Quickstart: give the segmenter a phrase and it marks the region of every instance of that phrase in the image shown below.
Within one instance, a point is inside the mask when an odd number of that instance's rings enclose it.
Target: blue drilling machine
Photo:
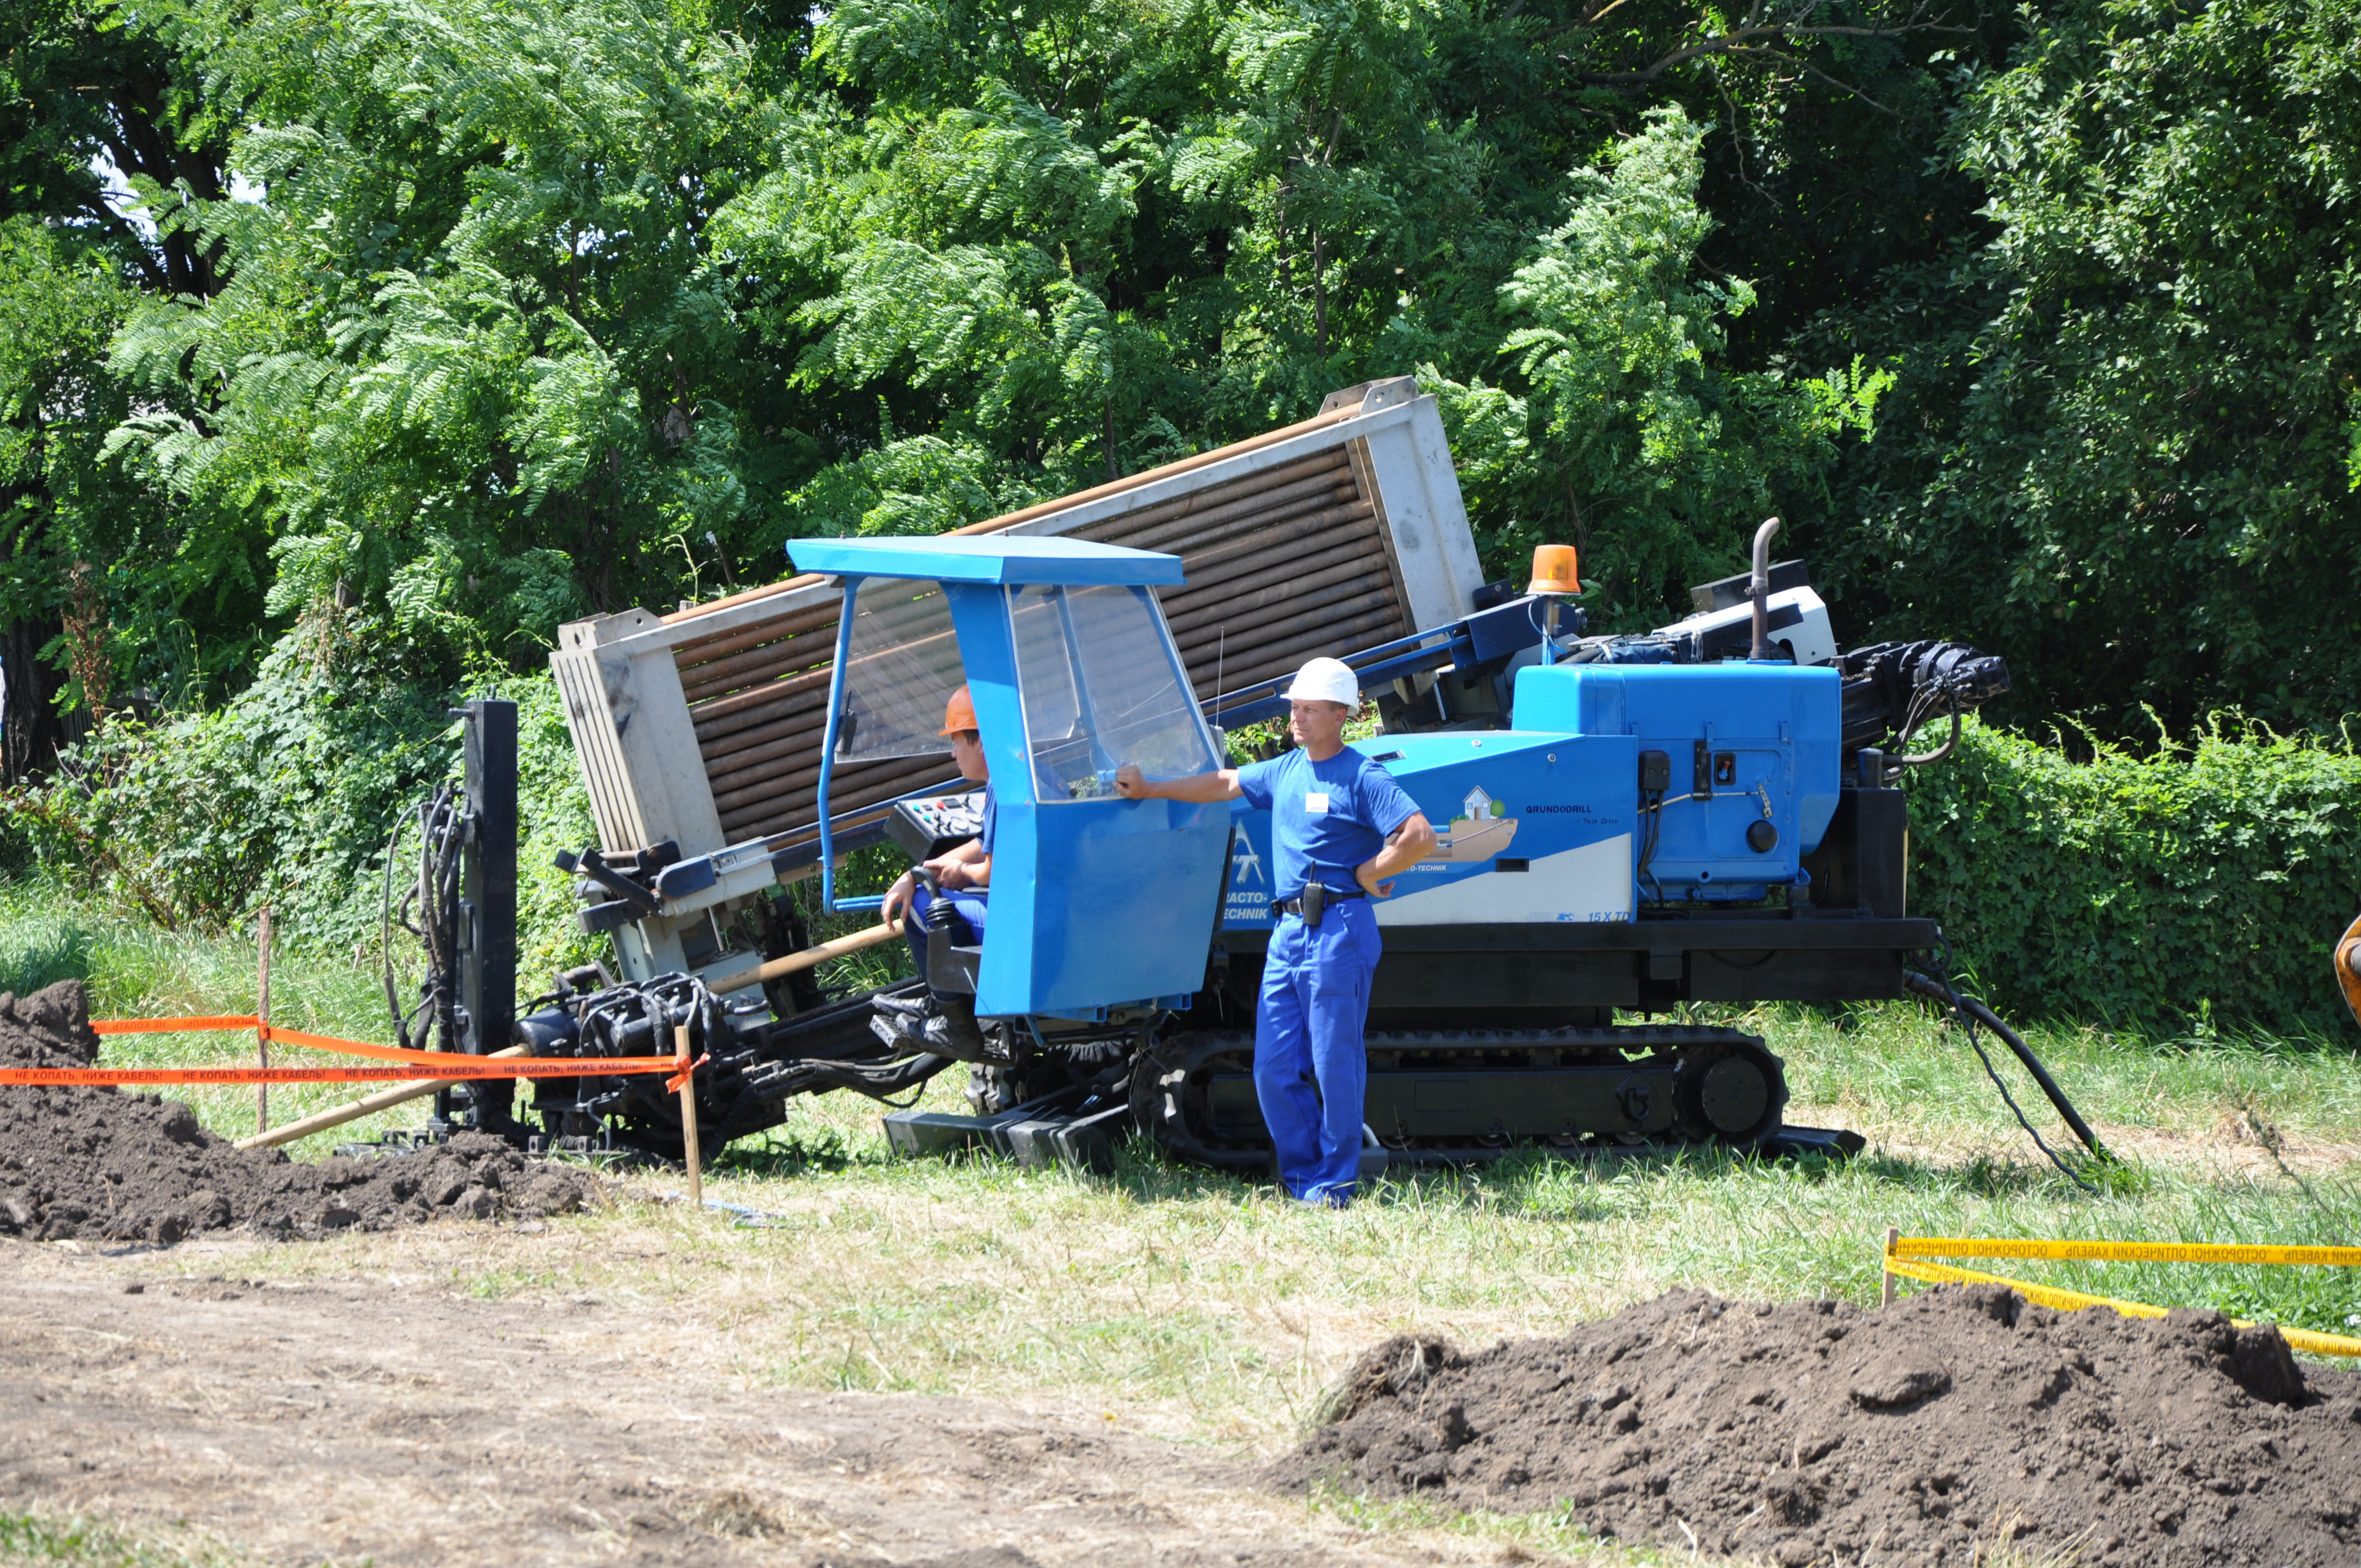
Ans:
[[[1901,773],[1949,753],[1963,715],[2007,686],[2001,659],[1938,641],[1840,651],[1798,563],[1769,563],[1765,525],[1750,574],[1695,589],[1697,614],[1644,635],[1589,636],[1565,598],[1501,590],[1465,620],[1343,654],[1379,701],[1384,730],[1357,747],[1390,773],[1438,828],[1438,846],[1378,908],[1385,945],[1369,1006],[1368,1163],[1483,1160],[1512,1150],[1717,1149],[1850,1154],[1856,1135],[1786,1126],[1783,1063],[1759,1035],[1685,1021],[1688,1003],[1838,1003],[1926,994],[2008,1042],[2079,1137],[2097,1143],[2020,1038],[1948,981],[1940,931],[1905,910],[1908,835]],[[1254,999],[1271,925],[1269,820],[1243,807],[1121,799],[1111,784],[1120,765],[1173,778],[1231,762],[1226,732],[1284,714],[1283,675],[1199,702],[1157,595],[1183,578],[1179,556],[1073,539],[1002,535],[796,541],[795,564],[840,586],[812,861],[828,911],[876,909],[837,885],[847,850],[890,838],[917,862],[974,835],[982,797],[963,782],[902,795],[882,815],[831,811],[831,783],[879,758],[933,756],[947,696],[970,687],[998,809],[987,931],[971,947],[942,929],[928,943],[929,972],[883,990],[972,992],[986,1042],[978,1060],[957,1063],[873,1026],[878,992],[829,993],[814,981],[804,928],[784,915],[761,969],[626,978],[581,970],[521,1010],[513,987],[513,720],[497,702],[469,707],[466,801],[491,802],[497,822],[452,806],[442,860],[421,864],[422,909],[440,900],[451,969],[425,987],[457,1049],[490,1050],[505,1037],[548,1055],[642,1055],[692,1029],[699,1138],[706,1150],[782,1124],[796,1096],[848,1090],[888,1102],[956,1065],[968,1071],[968,1114],[896,1109],[885,1126],[904,1153],[977,1146],[1104,1169],[1133,1133],[1184,1163],[1253,1172],[1270,1159],[1250,1077]],[[680,1154],[678,1106],[650,1079],[543,1080],[522,1105],[505,1083],[447,1092],[438,1122],[497,1130],[533,1146]],[[567,861],[609,927],[667,910],[724,909],[787,875],[785,858],[759,842],[694,857],[586,851]],[[1949,734],[1916,755],[1914,736]]]

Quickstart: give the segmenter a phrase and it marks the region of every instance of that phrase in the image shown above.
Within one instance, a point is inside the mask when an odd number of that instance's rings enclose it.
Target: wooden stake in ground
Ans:
[[[1889,1271],[1882,1271],[1882,1286],[1881,1305],[1890,1305],[1894,1301],[1896,1291],[1896,1276]],[[1888,1227],[1885,1233],[1885,1247],[1883,1256],[1890,1258],[1900,1234],[1897,1227]]]
[[[675,1027],[676,1056],[680,1065],[680,1099],[689,1199],[692,1204],[702,1208],[699,1141],[694,1093],[689,1026],[684,1022]]]
[[[269,1069],[269,972],[271,937],[271,911],[267,904],[260,911],[258,958],[258,1066]],[[257,1136],[266,1134],[269,1127],[269,1082],[258,1082],[257,1087]]]

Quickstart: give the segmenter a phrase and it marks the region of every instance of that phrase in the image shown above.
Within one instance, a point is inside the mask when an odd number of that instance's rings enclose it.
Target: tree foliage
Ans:
[[[1909,422],[1865,455],[1851,554],[1856,573],[1894,607],[1889,623],[1947,624],[2006,651],[2045,708],[2081,713],[2108,732],[2139,733],[2145,706],[2184,726],[2216,707],[2235,707],[2280,725],[2333,731],[2361,687],[2361,10],[2345,0],[2224,0],[2207,5],[2081,1],[2044,8],[2008,70],[1977,81],[1955,125],[1952,156],[1987,192],[1992,236],[1941,279],[1910,278],[1847,325],[1864,348],[1907,302],[1946,329],[1903,346]]]
[[[1752,296],[1746,280],[1697,259],[1717,222],[1697,200],[1709,126],[1743,111],[1755,191],[1776,115],[1829,90],[1932,79],[1912,52],[1959,29],[1872,0],[1793,0],[1732,18],[1658,0],[1609,7],[1493,0],[1039,0],[994,12],[957,0],[864,0],[783,22],[720,0],[251,0],[232,8],[17,0],[33,47],[13,57],[16,203],[115,271],[102,401],[77,410],[76,448],[132,501],[106,541],[67,526],[71,478],[27,480],[47,521],[18,535],[52,589],[11,591],[0,618],[59,615],[55,583],[101,559],[121,685],[215,702],[255,678],[266,651],[306,616],[364,616],[441,681],[483,657],[527,668],[561,619],[708,595],[775,575],[783,541],[812,530],[933,531],[1301,417],[1338,384],[1410,371],[1528,403],[1532,425],[1464,455],[1505,472],[1535,443],[1577,488],[1496,486],[1485,534],[1502,553],[1650,488],[1678,492],[1631,526],[1618,603],[1642,618],[1700,564],[1728,565],[1731,521],[1826,466],[1829,419],[1781,367],[1740,364],[1721,327]],[[1614,191],[1681,208],[1672,250],[1630,275],[1662,313],[1645,367],[1582,369],[1637,326],[1578,225],[1649,223]],[[1581,396],[1657,396],[1637,444],[1576,431]],[[1569,171],[1642,164],[1652,171],[1569,200]],[[91,168],[104,153],[132,193],[104,200]],[[58,85],[96,75],[117,85],[103,104]]]
[[[1512,560],[1535,544],[1569,536],[1606,591],[1587,600],[1593,616],[1646,626],[1682,587],[1720,574],[1782,495],[1812,484],[1835,455],[1835,437],[1847,427],[1869,436],[1874,403],[1893,377],[1853,365],[1820,378],[1792,379],[1778,369],[1734,370],[1725,363],[1726,325],[1756,302],[1751,283],[1697,276],[1697,255],[1711,222],[1697,203],[1704,129],[1672,106],[1651,111],[1640,134],[1610,148],[1611,170],[1580,170],[1572,174],[1565,222],[1545,233],[1500,290],[1513,327],[1499,345],[1527,395],[1477,383],[1463,387],[1425,367],[1426,381],[1442,394],[1477,511],[1499,520],[1485,539],[1496,559]]]
[[[935,532],[1301,418],[1338,386],[1410,373],[1441,398],[1487,567],[1505,576],[1543,540],[1577,543],[1601,623],[1643,626],[1683,609],[1686,584],[1736,570],[1755,522],[1780,513],[1850,637],[1950,635],[2006,654],[2018,677],[2004,719],[2076,716],[2100,741],[2190,730],[2217,707],[2330,736],[2361,685],[2361,414],[2354,273],[2357,0],[2048,0],[2011,11],[1957,0],[1752,0],[1742,11],[1664,0],[858,0],[784,14],[734,0],[0,0],[0,626],[11,776],[39,753],[45,707],[95,729],[66,772],[126,825],[132,787],[188,787],[171,750],[352,769],[253,852],[343,871],[348,830],[427,771],[434,709],[464,682],[531,670],[565,619],[713,596],[777,576],[784,542],[809,533]],[[208,850],[172,907],[201,920],[285,886],[193,824]],[[337,725],[416,708],[376,743]]]

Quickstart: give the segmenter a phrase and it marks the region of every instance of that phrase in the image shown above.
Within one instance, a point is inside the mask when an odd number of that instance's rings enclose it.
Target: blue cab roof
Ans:
[[[899,577],[978,585],[1176,585],[1184,582],[1182,562],[1177,555],[1058,537],[998,534],[980,536],[897,537],[796,540],[785,547],[798,571],[837,576]]]

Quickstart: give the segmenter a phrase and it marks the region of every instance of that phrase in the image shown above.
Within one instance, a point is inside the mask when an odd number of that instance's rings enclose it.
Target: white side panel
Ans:
[[[651,842],[675,839],[684,857],[694,857],[727,847],[675,659],[670,647],[656,647],[629,657],[613,648],[599,651],[600,674],[608,680],[621,751],[638,795],[642,818]]]
[[[643,610],[568,624],[561,629],[560,649],[551,656],[605,850],[634,850],[671,838],[688,857],[726,847],[678,673],[668,642],[650,640],[650,630],[668,630]]]
[[[1624,833],[1603,841],[1533,860],[1526,872],[1486,872],[1396,896],[1377,905],[1379,926],[1618,922],[1632,918],[1632,839]]]
[[[1485,582],[1435,400],[1427,395],[1372,422],[1379,427],[1362,433],[1362,422],[1349,422],[1345,428],[1365,440],[1370,477],[1374,481],[1380,518],[1389,533],[1415,630],[1425,630],[1457,620],[1474,612],[1474,591]]]

